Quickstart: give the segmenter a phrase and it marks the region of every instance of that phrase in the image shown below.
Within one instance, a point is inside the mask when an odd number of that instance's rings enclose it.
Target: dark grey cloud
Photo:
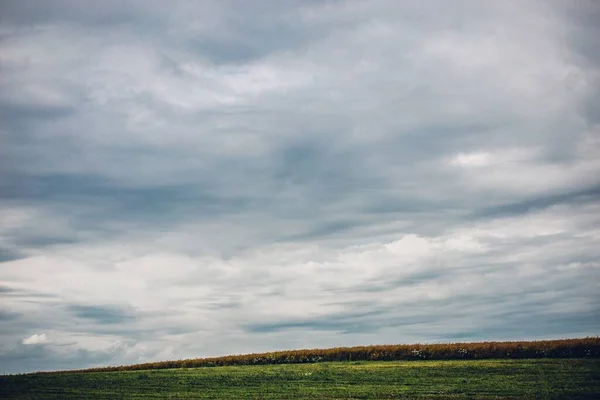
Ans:
[[[262,58],[274,53],[302,49],[330,28],[325,25],[314,25],[308,30],[291,11],[308,6],[308,2],[296,1],[276,4],[270,1],[258,1],[251,5],[240,2],[224,5],[209,1],[195,2],[186,1],[177,6],[166,9],[159,1],[109,1],[101,5],[83,6],[76,1],[64,0],[42,3],[34,0],[11,4],[7,3],[2,5],[4,22],[20,26],[44,24],[68,24],[83,25],[89,30],[120,29],[156,39],[156,30],[166,33],[161,41],[178,40],[183,49],[216,64],[232,64],[243,63]],[[213,28],[207,31],[201,26],[196,34],[187,32],[164,32],[179,19],[189,19],[191,15],[195,15],[199,22]],[[177,67],[177,63],[164,56],[165,66]],[[246,18],[251,12],[255,17]],[[193,19],[187,22],[196,23]]]
[[[492,338],[495,340],[500,340],[524,338],[530,335],[535,335],[539,337],[543,337],[551,331],[554,337],[569,337],[575,332],[582,332],[593,331],[597,329],[596,325],[593,321],[598,318],[599,311],[577,313],[575,316],[571,313],[551,313],[537,314],[529,312],[506,314],[501,322],[487,328],[478,328],[477,330],[465,331],[450,334],[443,340],[454,341],[472,340],[478,338]],[[524,327],[527,326],[530,327],[525,333]]]
[[[21,252],[13,250],[14,249],[2,248],[0,246],[0,263],[3,262],[11,261],[20,259],[25,257],[25,255]]]
[[[343,334],[370,333],[376,332],[383,328],[394,328],[402,326],[406,326],[431,323],[438,318],[428,315],[412,315],[394,316],[392,308],[388,307],[374,306],[370,304],[359,307],[365,311],[354,312],[332,313],[322,317],[300,319],[295,321],[284,321],[271,323],[253,324],[246,327],[250,333],[265,333],[292,330],[298,330],[335,331]],[[353,304],[344,304],[350,308]]]
[[[477,212],[475,216],[479,218],[487,218],[513,216],[536,212],[554,206],[564,204],[570,204],[575,205],[596,202],[600,199],[600,186],[594,186],[568,193],[563,193],[547,195],[510,204],[505,204],[492,207]]]
[[[17,288],[5,285],[0,285],[0,292],[3,296],[7,297],[17,297],[40,298],[50,298],[54,297],[54,295],[46,293],[29,290],[25,289]]]
[[[122,310],[118,308],[102,306],[94,306],[74,305],[68,307],[68,311],[72,313],[79,318],[92,320],[99,324],[117,324],[125,322],[133,317]]]
[[[411,329],[415,326],[429,325],[446,326],[444,332],[427,332],[427,340],[445,341],[460,340],[497,340],[525,338],[531,335],[541,337],[549,332],[559,336],[575,332],[592,331],[597,328],[597,319],[600,309],[561,312],[552,310],[547,300],[527,300],[519,302],[520,311],[513,310],[506,312],[489,312],[482,316],[481,309],[491,311],[493,304],[501,303],[509,305],[515,302],[508,295],[474,296],[466,294],[454,298],[450,306],[446,300],[436,300],[402,305],[407,310],[414,310],[408,315],[399,315],[398,310],[389,309],[385,310],[371,306],[361,313],[332,313],[322,317],[267,323],[252,324],[245,327],[250,333],[270,333],[289,330],[302,332],[311,331],[334,331],[340,334],[349,335],[360,333],[374,333],[386,329]],[[519,294],[527,299],[531,295],[546,293],[543,289]],[[478,324],[477,329],[463,330],[465,325]],[[435,314],[431,312],[434,308],[438,310]],[[519,295],[513,292],[510,296]]]
[[[302,2],[291,2],[274,5],[273,3],[259,2],[252,4],[239,4],[240,8],[231,16],[224,21],[231,30],[225,35],[218,35],[196,38],[190,38],[185,45],[186,49],[216,64],[236,64],[250,62],[276,53],[294,51],[302,51],[327,31],[327,27],[313,25],[313,29],[308,30],[296,19],[290,14],[290,10],[302,5]],[[248,20],[245,16],[252,13],[258,17]]]
[[[199,216],[243,208],[243,199],[227,199],[210,193],[210,188],[204,188],[200,185],[173,185],[142,187],[128,187],[112,182],[106,178],[89,175],[65,174],[30,176],[20,175],[12,179],[13,184],[7,187],[3,197],[10,200],[21,200],[29,203],[36,202],[58,205],[70,204],[75,205],[80,204],[85,208],[91,208],[90,212],[96,212],[95,221],[112,218],[145,219],[166,214],[173,216],[178,213],[187,215],[193,211]]]
[[[10,104],[12,103],[2,104],[0,101],[0,117],[5,125],[19,127],[19,123],[24,123],[32,121],[48,121],[54,119],[66,117],[73,114],[76,110],[73,108],[67,106],[51,105],[21,104]]]
[[[0,310],[0,321],[3,323],[9,322],[14,320],[18,318],[18,314],[12,312]]]
[[[84,6],[77,1],[67,0],[58,0],[50,2],[43,2],[27,0],[19,3],[5,2],[1,5],[2,15],[2,21],[22,26],[50,23],[70,23],[108,25],[117,25],[129,22],[137,18],[143,10],[141,2],[135,1],[118,2],[112,1],[97,5]]]

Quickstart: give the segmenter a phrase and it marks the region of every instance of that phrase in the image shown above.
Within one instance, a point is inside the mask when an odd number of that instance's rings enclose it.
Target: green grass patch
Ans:
[[[394,399],[402,398],[447,399],[595,399],[600,397],[600,359],[520,359],[516,360],[479,360],[332,362],[309,364],[234,366],[211,368],[187,368],[102,372],[16,375],[0,377],[0,399],[140,399],[144,398],[171,399]]]

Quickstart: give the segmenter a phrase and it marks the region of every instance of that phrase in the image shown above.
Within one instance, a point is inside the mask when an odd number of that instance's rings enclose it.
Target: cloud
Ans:
[[[534,211],[562,204],[584,204],[596,201],[600,195],[600,187],[590,187],[582,190],[578,190],[574,192],[548,195],[522,201],[510,204],[499,205],[479,212],[477,216],[484,217],[510,215],[514,215],[527,214]]]
[[[453,158],[452,163],[457,165],[469,167],[470,166],[484,166],[490,164],[490,157],[489,153],[482,153],[459,154]]]
[[[89,319],[99,324],[116,324],[125,322],[131,316],[127,316],[123,311],[109,307],[91,306],[74,305],[67,307],[69,311],[79,318]]]
[[[257,1],[250,5],[211,1],[183,1],[167,7],[160,1],[109,1],[88,7],[69,0],[46,2],[31,0],[0,5],[0,119],[0,294],[3,300],[0,370],[15,372],[293,348],[393,342],[538,338],[597,334],[598,296],[592,282],[598,281],[598,208],[600,60],[595,49],[597,3],[588,0],[574,4],[532,1],[486,5],[467,0],[455,4],[388,1]],[[37,347],[23,343],[42,331],[53,341]]]
[[[41,334],[35,334],[22,340],[22,344],[27,345],[34,345],[45,344],[50,343],[50,342],[46,336],[47,335],[43,333]]]

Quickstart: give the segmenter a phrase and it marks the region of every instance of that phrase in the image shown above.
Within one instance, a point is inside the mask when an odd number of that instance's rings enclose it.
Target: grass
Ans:
[[[361,399],[386,399],[409,398],[434,399],[600,399],[600,359],[510,359],[506,360],[460,360],[328,362],[324,363],[210,367],[102,372],[16,375],[12,376],[0,376],[0,399],[140,399],[145,398],[168,399]]]
[[[286,364],[344,361],[391,361],[414,360],[453,360],[476,359],[523,359],[546,358],[600,358],[600,337],[581,338],[535,341],[480,342],[462,343],[414,344],[378,345],[316,349],[286,350],[267,353],[259,353],[203,358],[164,361],[130,365],[97,367],[79,370],[78,372],[100,372],[203,367],[245,365]],[[67,371],[54,371],[46,373],[62,373]]]

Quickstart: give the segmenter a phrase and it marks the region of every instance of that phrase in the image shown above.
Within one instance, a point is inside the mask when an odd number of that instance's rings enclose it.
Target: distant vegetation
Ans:
[[[341,361],[388,361],[411,360],[457,360],[510,359],[561,358],[600,358],[600,337],[588,337],[590,338],[537,341],[484,342],[439,344],[383,345],[297,350],[207,358],[203,358],[147,363],[125,366],[116,366],[86,369],[72,372],[100,372],[184,368],[247,365],[290,364]]]

